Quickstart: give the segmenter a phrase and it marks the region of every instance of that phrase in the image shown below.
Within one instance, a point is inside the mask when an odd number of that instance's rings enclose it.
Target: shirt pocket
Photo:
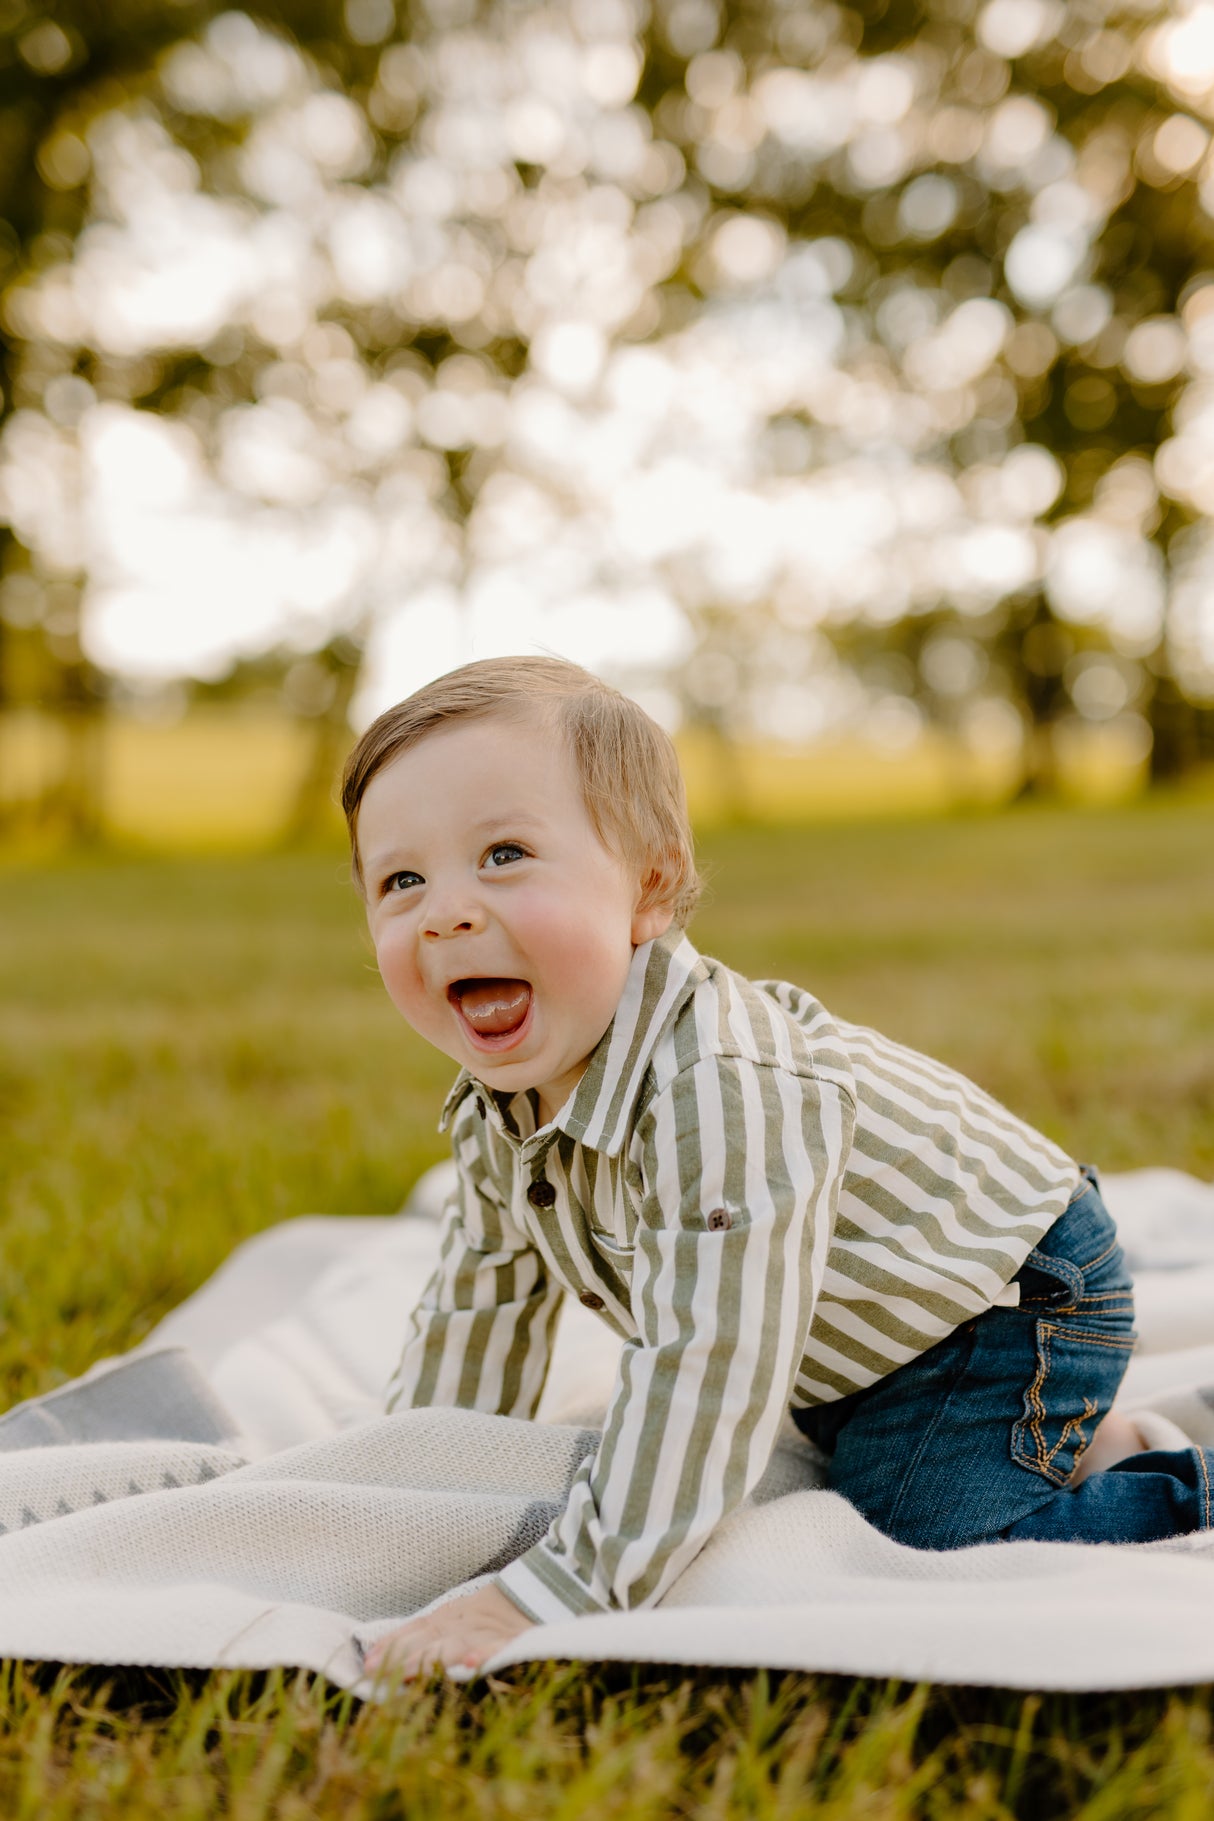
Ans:
[[[617,1235],[592,1228],[590,1232],[591,1244],[596,1254],[620,1277],[626,1282],[630,1279],[635,1258],[635,1240],[631,1242],[621,1241]]]

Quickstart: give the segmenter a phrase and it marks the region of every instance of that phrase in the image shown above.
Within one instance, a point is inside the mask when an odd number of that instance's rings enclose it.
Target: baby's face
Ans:
[[[672,920],[669,908],[639,909],[642,882],[600,840],[588,816],[571,758],[560,735],[546,725],[492,718],[452,723],[428,735],[376,774],[362,800],[356,825],[371,931],[382,979],[396,1008],[419,1034],[491,1087],[509,1092],[537,1088],[542,1122],[547,1123],[573,1090],[616,1011],[635,946],[664,932]]]

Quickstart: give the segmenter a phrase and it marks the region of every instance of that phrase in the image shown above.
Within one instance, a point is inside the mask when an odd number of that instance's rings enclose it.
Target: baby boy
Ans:
[[[698,953],[684,932],[699,890],[678,764],[669,738],[636,704],[580,668],[553,658],[516,658],[468,664],[380,716],[351,753],[342,787],[356,874],[387,993],[410,1026],[461,1066],[445,1107],[459,1179],[443,1215],[440,1261],[411,1320],[387,1408],[445,1405],[531,1418],[541,1397],[559,1300],[570,1292],[622,1337],[622,1359],[601,1438],[546,1536],[487,1583],[381,1639],[366,1665],[408,1677],[439,1664],[475,1666],[530,1624],[655,1603],[762,1475],[787,1410],[830,1459],[830,1482],[887,1534],[917,1546],[946,1549],[995,1536],[1146,1539],[1210,1522],[1203,1450],[1146,1457],[1130,1439],[1093,1473],[1089,1451],[1133,1346],[1131,1283],[1095,1175],[952,1069],[830,1013],[800,986],[749,980]]]

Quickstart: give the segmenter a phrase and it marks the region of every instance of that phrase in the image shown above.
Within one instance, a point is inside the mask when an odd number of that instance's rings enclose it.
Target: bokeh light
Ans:
[[[346,0],[327,39],[233,10],[162,35],[133,79],[52,107],[31,156],[49,216],[75,199],[72,231],[45,229],[2,293],[12,353],[0,431],[0,514],[16,540],[0,589],[4,625],[50,627],[50,589],[72,587],[81,657],[99,674],[142,686],[212,678],[269,650],[305,655],[341,638],[363,653],[355,718],[463,657],[519,648],[563,649],[736,732],[821,729],[877,710],[886,742],[929,719],[997,745],[1034,713],[1148,717],[1154,678],[1204,701],[1211,637],[1210,549],[1201,522],[1214,503],[1214,7],[1078,16],[1053,0],[985,0],[876,47],[859,11],[734,13],[700,1],[588,0],[536,9],[419,7],[406,35],[389,0]],[[1044,710],[1022,647],[1043,614],[1083,638]],[[19,40],[31,84],[61,79],[80,52],[72,35],[44,18]],[[891,660],[856,689],[840,679],[876,637]]]

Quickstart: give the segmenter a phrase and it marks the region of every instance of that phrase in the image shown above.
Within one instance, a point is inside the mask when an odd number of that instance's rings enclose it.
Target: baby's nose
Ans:
[[[452,935],[471,932],[474,926],[470,918],[457,921],[449,919],[436,919],[426,928],[425,935],[437,938],[442,938]]]
[[[429,936],[440,939],[460,934],[472,933],[483,925],[483,917],[475,905],[460,894],[447,903],[436,902],[431,905],[424,923],[425,933]]]

